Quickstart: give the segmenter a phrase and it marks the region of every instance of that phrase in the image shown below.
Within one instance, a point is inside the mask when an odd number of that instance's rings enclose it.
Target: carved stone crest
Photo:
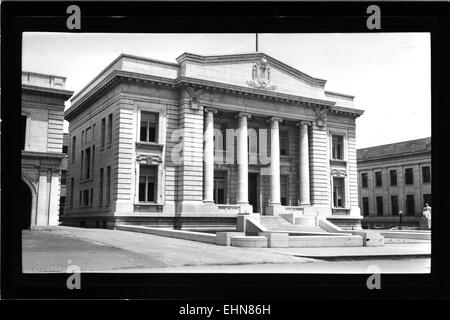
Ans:
[[[200,101],[200,97],[203,93],[203,91],[204,90],[191,87],[186,87],[186,90],[190,97],[191,97],[190,104],[190,108],[193,109],[199,109]]]
[[[267,60],[264,56],[262,59],[253,65],[252,70],[252,79],[247,81],[247,84],[252,87],[260,89],[275,90],[276,86],[270,84],[270,67],[268,64]]]
[[[316,122],[318,127],[323,127],[326,125],[327,119],[326,109],[324,108],[317,108],[315,109],[316,117]]]

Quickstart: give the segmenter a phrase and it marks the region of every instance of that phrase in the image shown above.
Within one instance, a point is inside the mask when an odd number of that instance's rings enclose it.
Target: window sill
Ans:
[[[330,159],[330,163],[332,164],[345,165],[346,165],[347,161],[346,160],[336,159]]]
[[[95,179],[91,178],[88,178],[90,179],[84,179],[80,181],[80,184],[89,183],[87,182],[91,182]]]
[[[155,206],[163,206],[163,204],[154,202],[135,202],[134,205],[145,206],[150,206],[148,207]]]

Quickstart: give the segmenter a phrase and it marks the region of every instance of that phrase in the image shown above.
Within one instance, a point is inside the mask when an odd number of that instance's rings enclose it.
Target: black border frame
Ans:
[[[449,3],[329,2],[280,2],[240,2],[191,2],[169,3],[155,2],[116,3],[78,2],[2,2],[1,37],[2,89],[1,96],[3,128],[2,136],[1,245],[1,273],[2,297],[10,299],[58,298],[69,299],[101,298],[200,299],[216,300],[233,299],[284,300],[313,299],[438,299],[450,297],[450,270],[449,203],[444,201],[448,196],[446,181],[450,181],[446,164],[450,163],[446,137],[450,137],[447,126],[449,101],[450,75],[450,7]],[[366,286],[367,275],[343,274],[108,274],[82,273],[82,290],[67,290],[66,285],[67,274],[21,274],[21,232],[17,214],[10,214],[21,210],[19,187],[21,155],[17,146],[21,99],[21,34],[28,31],[51,32],[119,32],[162,33],[203,32],[219,33],[288,32],[294,33],[353,32],[431,32],[432,138],[432,189],[433,199],[432,267],[430,275],[382,274],[382,290],[368,290]],[[80,5],[82,17],[81,31],[71,31],[66,29],[66,8],[72,4]],[[381,7],[381,30],[368,30],[366,26],[367,8],[372,3]]]

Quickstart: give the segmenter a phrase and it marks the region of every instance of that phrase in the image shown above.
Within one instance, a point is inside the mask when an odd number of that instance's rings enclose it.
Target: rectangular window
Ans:
[[[108,117],[108,146],[110,146],[112,142],[112,128],[113,114],[109,114]]]
[[[140,165],[139,188],[139,202],[156,202],[157,196],[156,197],[157,191],[157,166],[149,165]]]
[[[66,198],[65,196],[61,196],[60,199],[59,210],[59,214],[62,215],[64,214],[65,206],[66,202]]]
[[[72,157],[72,162],[76,161],[75,160],[76,154],[76,137],[75,135],[72,139],[72,151],[71,149]]]
[[[81,151],[81,155],[80,170],[80,177],[82,181],[84,178],[84,151]]]
[[[226,202],[225,195],[226,189],[225,187],[226,185],[224,176],[216,176],[216,174],[215,173],[214,180],[214,203],[217,204],[225,204]]]
[[[391,213],[393,216],[397,216],[399,211],[398,204],[398,196],[394,195],[392,196],[391,197]]]
[[[362,188],[367,188],[368,186],[368,177],[367,173],[363,173],[361,174]]]
[[[289,154],[288,150],[289,146],[288,139],[288,131],[286,130],[280,130],[279,133],[280,152],[280,155],[288,156]]]
[[[281,175],[280,178],[280,195],[281,205],[287,206],[288,190],[288,176],[286,175]]]
[[[335,208],[344,208],[345,206],[345,197],[344,193],[345,187],[344,182],[344,178],[338,178],[334,177],[333,180],[333,204]]]
[[[92,153],[91,170],[91,175],[89,175],[93,178],[95,170],[95,166],[94,168],[95,162],[95,147],[94,145],[90,148],[92,149]]]
[[[85,143],[87,143],[91,142],[91,127],[89,127],[86,129],[85,136]]]
[[[106,204],[110,204],[111,198],[111,168],[112,167],[108,166],[106,171]]]
[[[89,205],[92,209],[93,203],[93,188],[91,188],[90,191],[89,201]]]
[[[21,118],[20,126],[21,126],[20,146],[20,150],[25,150],[26,131],[27,127],[26,129],[27,120],[27,116],[22,115]]]
[[[157,142],[157,138],[158,118],[158,114],[156,113],[145,112],[141,112],[140,135],[140,141],[145,142]]]
[[[84,191],[83,189],[83,205],[84,207],[88,207],[89,205],[89,189],[85,189]]]
[[[382,185],[382,174],[379,170],[378,172],[375,172],[375,179],[376,187],[381,187]]]
[[[69,198],[70,204],[70,209],[73,209],[73,205],[74,191],[74,178],[72,177],[70,181],[71,181],[70,184],[70,200]]]
[[[432,205],[432,199],[431,194],[423,194],[423,204],[424,208],[427,204],[431,207]]]
[[[68,150],[68,146],[67,145],[63,145],[62,149],[62,153],[67,154]]]
[[[85,179],[89,179],[90,178],[91,160],[91,149],[89,148],[88,147],[85,151]]]
[[[79,194],[79,207],[82,207],[82,197],[83,199],[82,195],[82,191],[80,189]]]
[[[430,166],[424,166],[426,167],[422,167],[422,179],[423,183],[430,183],[431,181],[431,175]]]
[[[389,171],[390,175],[390,185],[392,186],[396,186],[397,184],[397,171],[395,170],[391,170]]]
[[[85,141],[85,133],[83,129],[81,137],[81,145],[84,145]]]
[[[377,213],[378,216],[383,216],[383,197],[376,197]]]
[[[104,173],[104,169],[102,168],[100,168],[99,186],[99,206],[102,206],[103,204],[103,191],[104,185],[103,187],[104,182],[103,179]]]
[[[406,185],[410,185],[414,183],[413,178],[413,170],[412,168],[408,168],[406,169],[405,170],[405,183]]]
[[[413,216],[414,216],[415,212],[415,206],[414,199],[414,195],[407,195],[406,198],[406,215]]]
[[[104,148],[105,146],[105,130],[106,126],[105,123],[106,119],[104,117],[101,121],[101,147]]]
[[[68,170],[61,170],[61,179],[60,184],[62,185],[66,185],[67,171]]]
[[[343,160],[343,136],[337,135],[333,135],[332,138],[332,159],[339,160]]]
[[[363,214],[364,216],[368,216],[369,214],[369,199],[368,197],[364,197],[362,198],[363,210]]]

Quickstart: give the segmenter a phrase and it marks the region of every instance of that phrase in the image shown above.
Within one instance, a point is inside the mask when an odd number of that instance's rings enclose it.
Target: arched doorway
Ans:
[[[32,206],[32,193],[29,186],[22,180],[21,183],[21,195],[23,196],[22,201],[21,223],[21,228],[24,229],[29,229],[31,225],[31,218],[32,214],[31,210]]]

